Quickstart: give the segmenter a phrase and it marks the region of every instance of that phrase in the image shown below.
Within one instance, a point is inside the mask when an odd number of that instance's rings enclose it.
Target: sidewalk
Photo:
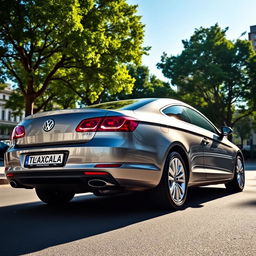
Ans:
[[[0,185],[3,184],[7,184],[7,182],[4,172],[4,168],[3,164],[0,163]]]

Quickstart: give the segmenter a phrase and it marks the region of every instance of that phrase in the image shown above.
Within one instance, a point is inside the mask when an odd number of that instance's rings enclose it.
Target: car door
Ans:
[[[182,128],[174,135],[175,139],[179,140],[189,149],[188,156],[189,154],[190,168],[191,171],[190,176],[190,181],[189,179],[190,184],[198,184],[206,181],[207,177],[206,176],[204,165],[204,145],[201,143],[204,137],[201,133],[196,131],[198,128],[191,124],[191,122],[187,114],[184,106],[176,105],[172,105],[161,111],[170,118],[169,125]]]
[[[232,169],[234,165],[233,160],[233,151],[231,146],[229,146],[227,139],[223,138],[213,124],[199,112],[189,108],[185,109],[191,121],[191,123],[201,128],[203,136],[202,144],[204,152],[204,164],[205,172],[207,176],[207,180],[212,181],[218,181],[227,180],[232,177]]]
[[[214,134],[212,139],[209,140],[209,144],[205,145],[205,153],[204,157],[205,167],[207,170],[207,177],[212,180],[224,180],[232,178],[232,173],[234,165],[234,161],[233,152],[232,148],[226,143],[225,142],[222,137],[215,134]]]

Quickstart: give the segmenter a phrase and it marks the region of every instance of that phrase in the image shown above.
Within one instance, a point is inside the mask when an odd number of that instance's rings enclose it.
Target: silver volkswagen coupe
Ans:
[[[239,148],[230,142],[226,137],[233,131],[228,127],[223,127],[219,130],[203,115],[192,107],[180,101],[169,99],[161,99],[152,98],[118,101],[99,104],[82,109],[53,111],[40,113],[26,117],[19,125],[14,128],[12,135],[12,144],[5,155],[5,172],[10,185],[15,188],[34,188],[39,198],[44,202],[50,204],[59,204],[69,202],[76,193],[92,192],[96,195],[104,195],[129,191],[136,191],[149,190],[152,197],[161,207],[178,209],[182,207],[185,203],[189,186],[197,186],[223,183],[229,191],[238,192],[243,190],[245,178],[243,156]]]

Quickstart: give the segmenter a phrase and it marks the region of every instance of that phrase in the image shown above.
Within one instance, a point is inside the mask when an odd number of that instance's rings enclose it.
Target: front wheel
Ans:
[[[172,208],[177,209],[181,209],[185,202],[187,197],[188,171],[185,164],[183,159],[178,152],[171,152],[168,156],[165,165],[162,177],[160,183],[154,192],[155,194],[155,198],[158,204],[163,208],[168,209]]]
[[[39,199],[45,203],[52,205],[59,205],[64,204],[70,201],[74,197],[75,193],[70,191],[65,191],[51,190],[36,188],[36,193]]]
[[[234,175],[233,179],[229,182],[225,184],[226,188],[230,191],[233,192],[240,192],[244,189],[245,181],[245,177],[244,164],[242,158],[239,156],[237,156],[235,169],[234,171]]]

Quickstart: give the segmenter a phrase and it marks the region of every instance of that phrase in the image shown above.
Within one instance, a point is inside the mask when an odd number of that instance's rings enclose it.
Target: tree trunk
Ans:
[[[241,138],[241,149],[243,149],[243,141],[244,141],[243,137],[239,137]]]
[[[33,114],[33,110],[35,97],[33,94],[29,94],[25,95],[25,116],[28,116]]]

